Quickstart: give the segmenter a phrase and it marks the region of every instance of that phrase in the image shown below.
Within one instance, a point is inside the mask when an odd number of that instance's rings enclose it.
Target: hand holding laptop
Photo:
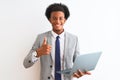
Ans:
[[[79,78],[85,75],[90,75],[92,74],[88,71],[83,72],[80,70],[79,70],[73,74],[73,77]]]

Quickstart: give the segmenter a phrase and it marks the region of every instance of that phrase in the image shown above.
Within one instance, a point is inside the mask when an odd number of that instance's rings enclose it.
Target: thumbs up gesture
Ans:
[[[36,58],[37,57],[42,56],[42,55],[46,55],[50,54],[51,48],[52,47],[48,44],[47,43],[47,39],[48,38],[44,37],[44,40],[41,47],[36,50],[37,54]]]

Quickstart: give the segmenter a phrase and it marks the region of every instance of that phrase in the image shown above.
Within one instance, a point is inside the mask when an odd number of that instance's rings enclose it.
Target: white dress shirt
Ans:
[[[52,46],[51,53],[53,60],[53,68],[52,72],[53,80],[54,80],[55,66],[55,45],[56,37],[59,36],[60,38],[59,37],[60,43],[60,50],[61,64],[61,69],[64,69],[63,65],[64,65],[63,61],[64,63],[64,32],[59,35],[52,31],[51,30],[52,36],[51,40],[52,38]],[[63,75],[60,76],[62,76],[62,80],[63,80]]]

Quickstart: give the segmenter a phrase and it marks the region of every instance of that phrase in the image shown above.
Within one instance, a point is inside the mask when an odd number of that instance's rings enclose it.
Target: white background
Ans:
[[[120,52],[120,21],[120,4],[119,0],[55,0],[4,0],[0,0],[0,80],[39,80],[40,76],[40,67],[39,62],[38,62],[33,66],[31,68],[25,69],[23,65],[23,61],[25,57],[28,53],[32,46],[37,35],[38,34],[46,31],[51,30],[51,26],[44,14],[45,12],[46,7],[50,4],[56,2],[61,2],[65,4],[69,7],[71,15],[70,16],[65,25],[65,30],[74,34],[78,36],[79,37],[81,54],[97,51],[102,51],[103,53],[97,65],[95,70],[91,71],[92,75],[88,76],[88,75],[84,76],[78,80],[118,80],[120,79],[119,75],[120,69],[120,60],[119,56]]]

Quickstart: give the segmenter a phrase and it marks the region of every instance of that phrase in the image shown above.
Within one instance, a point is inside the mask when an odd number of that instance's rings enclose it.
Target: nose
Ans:
[[[58,20],[57,18],[56,23],[59,24],[60,22],[59,18]]]

